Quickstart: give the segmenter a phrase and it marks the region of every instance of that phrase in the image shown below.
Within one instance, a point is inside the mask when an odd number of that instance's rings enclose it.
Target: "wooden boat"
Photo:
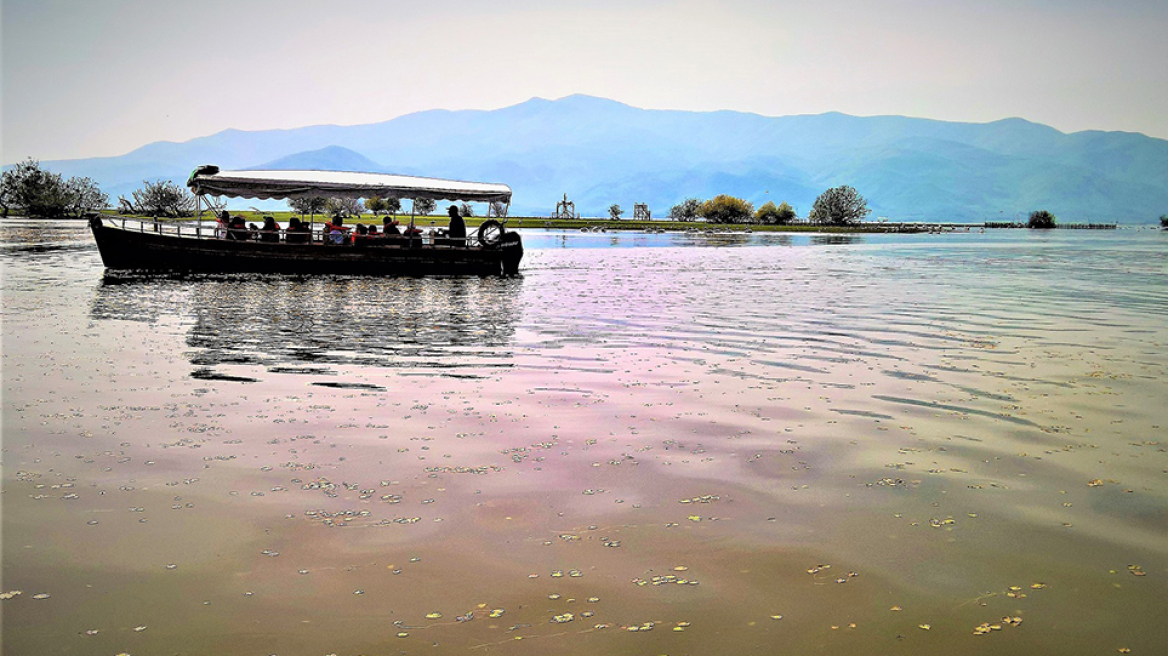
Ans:
[[[455,201],[510,202],[511,190],[507,185],[368,173],[319,171],[219,171],[217,167],[205,166],[196,170],[187,182],[196,198],[197,220],[187,223],[94,216],[89,223],[106,268],[224,273],[243,272],[311,274],[398,275],[488,275],[517,273],[524,251],[519,233],[506,230],[502,222],[489,219],[463,241],[435,236],[352,238],[342,244],[328,243],[319,231],[309,236],[306,243],[289,242],[287,231],[281,230],[272,242],[253,238],[236,239],[221,225],[202,221],[205,196],[281,199],[319,196],[324,197],[424,199]]]

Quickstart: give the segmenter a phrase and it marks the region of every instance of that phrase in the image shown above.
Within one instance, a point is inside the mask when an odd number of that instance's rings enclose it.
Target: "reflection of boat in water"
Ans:
[[[490,219],[468,238],[398,238],[354,239],[348,244],[326,244],[310,237],[304,242],[280,229],[272,241],[247,238],[235,239],[231,231],[195,224],[162,223],[94,216],[89,223],[106,268],[231,273],[239,272],[378,275],[480,274],[516,274],[523,252],[521,237],[498,222]],[[269,199],[320,197],[421,199],[510,203],[511,189],[506,185],[367,173],[312,171],[221,171],[207,165],[195,171],[187,182],[196,196],[200,216],[204,195]]]
[[[169,315],[190,326],[185,338],[195,378],[246,381],[267,373],[333,376],[340,370],[391,370],[452,376],[479,376],[484,368],[510,366],[511,344],[520,312],[518,296],[523,279],[504,277],[298,277],[251,275],[227,276],[179,275],[106,275],[98,289],[91,315],[95,320],[113,319],[158,322]]]

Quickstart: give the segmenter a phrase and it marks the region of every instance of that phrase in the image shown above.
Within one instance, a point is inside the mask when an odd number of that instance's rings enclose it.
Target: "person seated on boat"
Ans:
[[[368,236],[372,238],[373,237],[378,237],[380,236],[377,230],[377,225],[368,225]]]
[[[349,242],[349,238],[348,233],[350,229],[348,226],[343,226],[343,217],[335,217],[331,223],[325,223],[325,233],[327,236],[327,243],[338,244],[345,244]]]
[[[368,227],[364,224],[358,224],[356,227],[356,232],[357,236],[364,237],[368,236]]]
[[[451,205],[448,210],[450,218],[450,222],[447,235],[451,243],[458,244],[465,244],[466,236],[466,226],[457,206]]]
[[[280,227],[275,221],[274,217],[270,216],[265,216],[263,225],[260,231],[260,240],[266,242],[278,242]]]
[[[230,217],[227,227],[227,237],[231,240],[247,240],[250,236],[245,220],[242,216]]]
[[[297,243],[301,244],[309,242],[311,229],[309,225],[301,221],[299,218],[294,217],[290,219],[289,225],[286,231],[286,241],[289,243]]]
[[[387,216],[383,220],[383,234],[386,236],[399,236],[402,234],[399,228],[399,221]]]

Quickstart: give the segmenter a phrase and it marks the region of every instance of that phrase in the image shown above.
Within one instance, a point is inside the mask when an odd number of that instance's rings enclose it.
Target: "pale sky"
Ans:
[[[811,2],[748,0],[689,1],[627,0],[570,1],[396,0],[2,0],[2,161],[9,164],[29,156],[42,160],[118,155],[158,140],[183,141],[229,128],[247,130],[377,122],[425,109],[496,109],[537,96],[552,99],[579,93],[611,98],[641,108],[745,111],[771,116],[837,111],[857,115],[897,114],[955,121],[983,122],[1018,116],[1069,132],[1090,129],[1133,131],[1168,139],[1168,3],[1163,0],[856,0]]]

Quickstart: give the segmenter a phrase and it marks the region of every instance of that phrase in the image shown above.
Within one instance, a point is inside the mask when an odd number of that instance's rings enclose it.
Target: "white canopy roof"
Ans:
[[[284,199],[316,196],[362,198],[377,196],[382,198],[447,200],[491,202],[495,201],[510,202],[512,191],[506,184],[484,183],[373,173],[328,171],[219,171],[214,167],[199,167],[186,183],[196,195],[207,195],[267,199]]]

